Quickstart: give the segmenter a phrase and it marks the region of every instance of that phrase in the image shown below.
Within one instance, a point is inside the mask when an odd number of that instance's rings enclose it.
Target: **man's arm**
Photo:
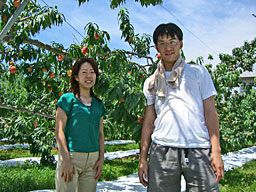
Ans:
[[[149,185],[148,184],[147,177],[148,179],[148,164],[147,162],[148,152],[151,142],[151,136],[153,132],[154,126],[154,122],[156,118],[156,114],[155,112],[154,105],[149,105],[151,106],[147,106],[145,111],[143,125],[141,135],[140,157],[139,166],[139,170],[138,175],[141,183],[145,186]]]
[[[213,168],[215,172],[217,178],[216,178],[218,182],[224,177],[224,166],[221,155],[221,148],[219,138],[220,140],[219,133],[219,121],[217,111],[216,112],[214,97],[212,96],[203,101],[204,107],[205,118],[206,126],[207,126],[210,138],[211,146],[211,160]]]

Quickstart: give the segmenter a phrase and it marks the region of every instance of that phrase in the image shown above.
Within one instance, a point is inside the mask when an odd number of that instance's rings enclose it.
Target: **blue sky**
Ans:
[[[143,7],[138,3],[133,0],[126,0],[127,3],[122,6],[127,8],[130,14],[130,19],[135,29],[135,33],[146,33],[151,35],[156,26],[162,23],[173,22],[180,26],[184,34],[184,50],[187,61],[194,60],[199,56],[203,56],[206,61],[210,53],[215,59],[213,63],[218,63],[218,53],[225,53],[231,54],[233,48],[242,46],[244,41],[249,41],[256,38],[256,17],[251,16],[256,13],[256,0],[211,0],[207,1],[203,0],[175,0],[177,1],[164,0],[163,5]],[[57,5],[59,11],[64,14],[68,22],[72,24],[81,34],[84,34],[84,26],[89,22],[97,23],[102,30],[106,30],[111,35],[110,47],[113,49],[129,49],[129,46],[120,39],[121,35],[118,22],[118,14],[119,8],[112,10],[109,6],[109,0],[91,0],[79,7],[75,0],[44,0],[48,5],[52,6]],[[49,43],[53,41],[61,43],[67,48],[72,43],[76,43],[80,42],[82,38],[78,33],[65,23],[61,26],[50,29],[40,32],[37,38],[45,43]],[[42,0],[38,0],[38,3],[45,5]],[[152,48],[152,57],[156,52]]]

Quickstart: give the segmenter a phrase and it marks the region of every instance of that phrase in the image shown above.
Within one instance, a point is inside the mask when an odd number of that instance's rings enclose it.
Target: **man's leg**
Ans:
[[[219,187],[215,174],[211,165],[210,156],[210,149],[188,149],[188,154],[185,153],[184,150],[181,156],[182,160],[182,168],[187,185],[187,191],[192,192],[219,192]]]
[[[159,145],[153,143],[151,146],[149,158],[149,171],[148,176],[149,176],[148,180],[149,180],[148,192],[180,192],[181,188],[181,180],[180,157],[180,150],[176,148],[172,148]]]

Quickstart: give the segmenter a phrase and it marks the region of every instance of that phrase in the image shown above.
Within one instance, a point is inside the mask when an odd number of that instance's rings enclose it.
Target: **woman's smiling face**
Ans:
[[[76,79],[78,82],[80,87],[85,89],[89,89],[91,88],[95,85],[96,79],[96,74],[90,63],[86,62],[82,64],[79,71],[77,77],[76,75]]]

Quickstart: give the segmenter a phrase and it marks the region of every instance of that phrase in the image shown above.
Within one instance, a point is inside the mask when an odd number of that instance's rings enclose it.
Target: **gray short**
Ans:
[[[194,148],[186,149],[182,148],[168,147],[159,145],[152,143],[150,151],[149,160],[149,168],[148,179],[149,181],[148,192],[181,192],[181,173],[184,177],[186,182],[186,191],[193,192],[219,192],[219,185],[211,165],[210,158],[210,149]]]

